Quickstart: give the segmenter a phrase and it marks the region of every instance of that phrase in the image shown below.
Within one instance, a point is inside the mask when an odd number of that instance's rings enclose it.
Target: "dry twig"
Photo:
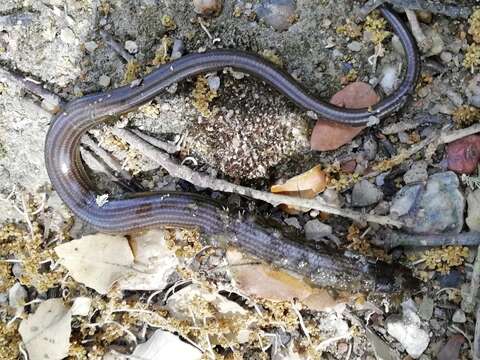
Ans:
[[[389,225],[401,227],[403,223],[386,216],[380,216],[357,212],[346,209],[342,209],[328,205],[319,199],[307,199],[275,194],[254,189],[234,184],[224,180],[212,178],[206,175],[198,173],[183,165],[179,165],[172,161],[167,154],[159,150],[130,131],[125,129],[115,128],[112,131],[113,134],[120,137],[126,141],[134,148],[144,155],[157,163],[167,171],[171,176],[180,178],[198,186],[224,192],[235,193],[255,199],[264,201],[274,206],[282,204],[286,204],[297,207],[314,209],[323,212],[348,218],[358,222],[372,222],[384,225]]]

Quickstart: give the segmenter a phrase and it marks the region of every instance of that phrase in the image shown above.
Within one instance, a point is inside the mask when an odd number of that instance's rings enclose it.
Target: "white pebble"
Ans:
[[[207,82],[211,91],[218,91],[218,90],[220,86],[220,79],[219,77],[215,75],[216,76],[210,76],[207,78]]]
[[[125,50],[126,50],[131,54],[136,54],[138,51],[138,46],[135,41],[127,40],[124,45]]]
[[[99,79],[98,84],[103,87],[108,87],[110,85],[110,81],[111,81],[110,77],[105,75],[101,75]]]
[[[382,76],[380,83],[380,85],[385,93],[389,95],[396,89],[398,80],[398,73],[397,69],[393,66],[388,66],[383,69]]]
[[[347,46],[348,49],[355,52],[359,52],[362,48],[362,44],[361,43],[357,41],[350,42]]]
[[[98,47],[97,43],[94,41],[90,41],[84,44],[86,50],[90,53],[94,52]]]

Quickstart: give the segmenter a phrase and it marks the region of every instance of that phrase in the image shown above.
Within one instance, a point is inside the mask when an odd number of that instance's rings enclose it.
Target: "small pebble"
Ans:
[[[431,46],[429,50],[427,51],[426,56],[431,57],[429,56],[434,56],[438,55],[443,51],[444,47],[444,42],[441,36],[438,32],[431,28],[428,28],[425,32],[427,39],[431,40]]]
[[[447,145],[446,154],[446,160],[448,169],[461,174],[471,174],[476,170],[480,159],[480,135],[471,135],[455,141]]]
[[[440,55],[440,58],[443,63],[447,64],[451,62],[453,57],[452,53],[451,53],[447,51],[443,51]]]
[[[256,7],[255,11],[258,17],[262,20],[268,25],[278,31],[284,31],[289,29],[295,16],[295,10],[296,8],[295,1],[291,0],[264,0]]]
[[[215,91],[216,93],[220,87],[220,79],[218,76],[214,75],[212,76],[208,76],[207,81],[209,87],[211,91]]]
[[[430,320],[433,314],[434,306],[434,302],[432,298],[425,296],[420,304],[418,311],[418,314],[422,320]]]
[[[465,323],[466,321],[466,316],[464,312],[460,309],[458,309],[458,311],[457,309],[453,315],[452,320],[452,321],[456,323]]]
[[[125,50],[126,50],[131,54],[136,54],[138,51],[138,46],[135,42],[131,40],[127,40],[124,45]]]
[[[357,41],[350,42],[347,46],[348,49],[354,52],[359,52],[362,48],[362,43],[361,43]]]
[[[61,30],[60,35],[60,39],[65,43],[70,44],[75,42],[76,38],[75,34],[74,33],[71,29],[67,28],[65,28]]]
[[[480,75],[475,75],[469,82],[467,87],[466,88],[465,92],[467,96],[469,104],[478,107],[480,107]]]
[[[171,58],[171,60],[174,60],[179,58],[183,55],[184,51],[185,50],[183,41],[179,39],[175,39],[172,47]]]
[[[305,236],[307,240],[311,240],[318,241],[332,234],[332,230],[331,226],[328,225],[321,222],[317,219],[315,219],[307,222],[304,227],[305,232]]]
[[[475,191],[469,193],[467,197],[468,210],[467,213],[466,223],[471,231],[480,231],[480,189],[476,189]]]
[[[400,142],[404,144],[410,144],[411,142],[411,140],[407,133],[404,131],[402,131],[397,134]]]
[[[103,87],[108,87],[110,85],[110,81],[111,81],[110,77],[106,75],[101,75],[99,79],[98,84]]]
[[[369,136],[365,141],[363,146],[367,159],[371,161],[375,159],[378,149],[378,145],[376,141],[373,137]]]
[[[220,12],[222,8],[223,2],[222,0],[193,0],[194,11],[198,14],[201,15],[218,15]]]
[[[465,275],[459,271],[457,270],[451,270],[450,273],[442,275],[437,275],[437,280],[439,283],[441,288],[456,288],[465,281]]]
[[[403,178],[406,184],[407,184],[418,182],[425,181],[428,179],[428,174],[427,169],[428,165],[426,161],[418,161],[413,163],[410,169],[404,174]]]
[[[86,50],[90,53],[94,52],[98,47],[97,43],[94,41],[89,41],[84,44]]]
[[[384,92],[388,95],[389,95],[394,92],[397,87],[397,85],[399,81],[399,74],[396,66],[387,66],[383,68],[380,83],[380,85]]]
[[[352,205],[355,206],[362,207],[372,205],[377,203],[383,198],[383,194],[381,190],[367,180],[362,180],[354,185],[352,192]]]
[[[284,221],[286,224],[295,228],[301,230],[302,227],[301,226],[297,218],[293,217],[289,217],[291,218],[286,218]]]

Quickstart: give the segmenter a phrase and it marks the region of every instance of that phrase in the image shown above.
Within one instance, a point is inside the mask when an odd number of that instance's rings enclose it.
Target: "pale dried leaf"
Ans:
[[[62,299],[49,299],[40,304],[36,312],[20,323],[19,332],[25,345],[27,351],[31,360],[41,360],[50,359],[48,360],[62,359],[68,355],[69,345],[69,341],[71,330],[71,311],[64,306]]]
[[[123,290],[143,290],[147,291],[154,290],[160,290],[166,287],[169,277],[175,272],[179,262],[174,251],[168,248],[165,239],[165,231],[160,229],[154,229],[141,234],[133,235],[130,240],[130,244],[133,251],[135,262],[134,268],[137,270],[129,276],[118,281],[119,288]]]
[[[92,299],[87,297],[78,297],[74,299],[71,310],[73,316],[87,316],[89,313],[92,301]]]
[[[148,341],[142,344],[138,345],[132,355],[132,358],[146,360],[170,359],[181,360],[197,360],[201,359],[202,355],[201,351],[189,344],[180,340],[179,338],[171,333],[161,330],[157,330],[150,338]]]
[[[271,192],[284,194],[286,195],[299,196],[307,198],[313,198],[319,193],[325,190],[327,182],[327,176],[321,169],[320,164],[311,169],[286,181],[284,184],[274,185],[271,188]]]
[[[261,264],[259,265],[252,265],[232,266],[231,271],[236,287],[249,296],[264,298],[274,301],[290,301],[297,299],[312,310],[327,311],[344,306],[346,299],[341,297],[334,299],[326,289],[316,288],[311,286],[302,279],[296,277],[284,271],[280,271],[272,268],[271,266]],[[231,265],[248,264],[253,262],[241,255],[238,251],[230,249],[227,253],[227,259]]]
[[[68,269],[73,278],[77,281],[83,283],[87,286],[94,289],[101,294],[106,294],[112,285],[114,283],[132,273],[132,267],[134,259],[130,247],[126,238],[122,236],[115,236],[98,233],[99,234],[85,236],[79,239],[58,246],[54,249],[60,259],[59,262]]]

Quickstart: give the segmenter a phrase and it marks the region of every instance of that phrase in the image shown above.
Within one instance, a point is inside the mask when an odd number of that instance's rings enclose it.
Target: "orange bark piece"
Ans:
[[[313,130],[311,138],[311,149],[321,151],[334,150],[349,142],[362,131],[366,127],[353,127],[345,125],[333,123],[325,119],[319,119]],[[381,99],[369,84],[361,82],[355,82],[348,85],[331,97],[330,103],[337,106],[346,108],[355,109],[365,108],[375,104]]]

